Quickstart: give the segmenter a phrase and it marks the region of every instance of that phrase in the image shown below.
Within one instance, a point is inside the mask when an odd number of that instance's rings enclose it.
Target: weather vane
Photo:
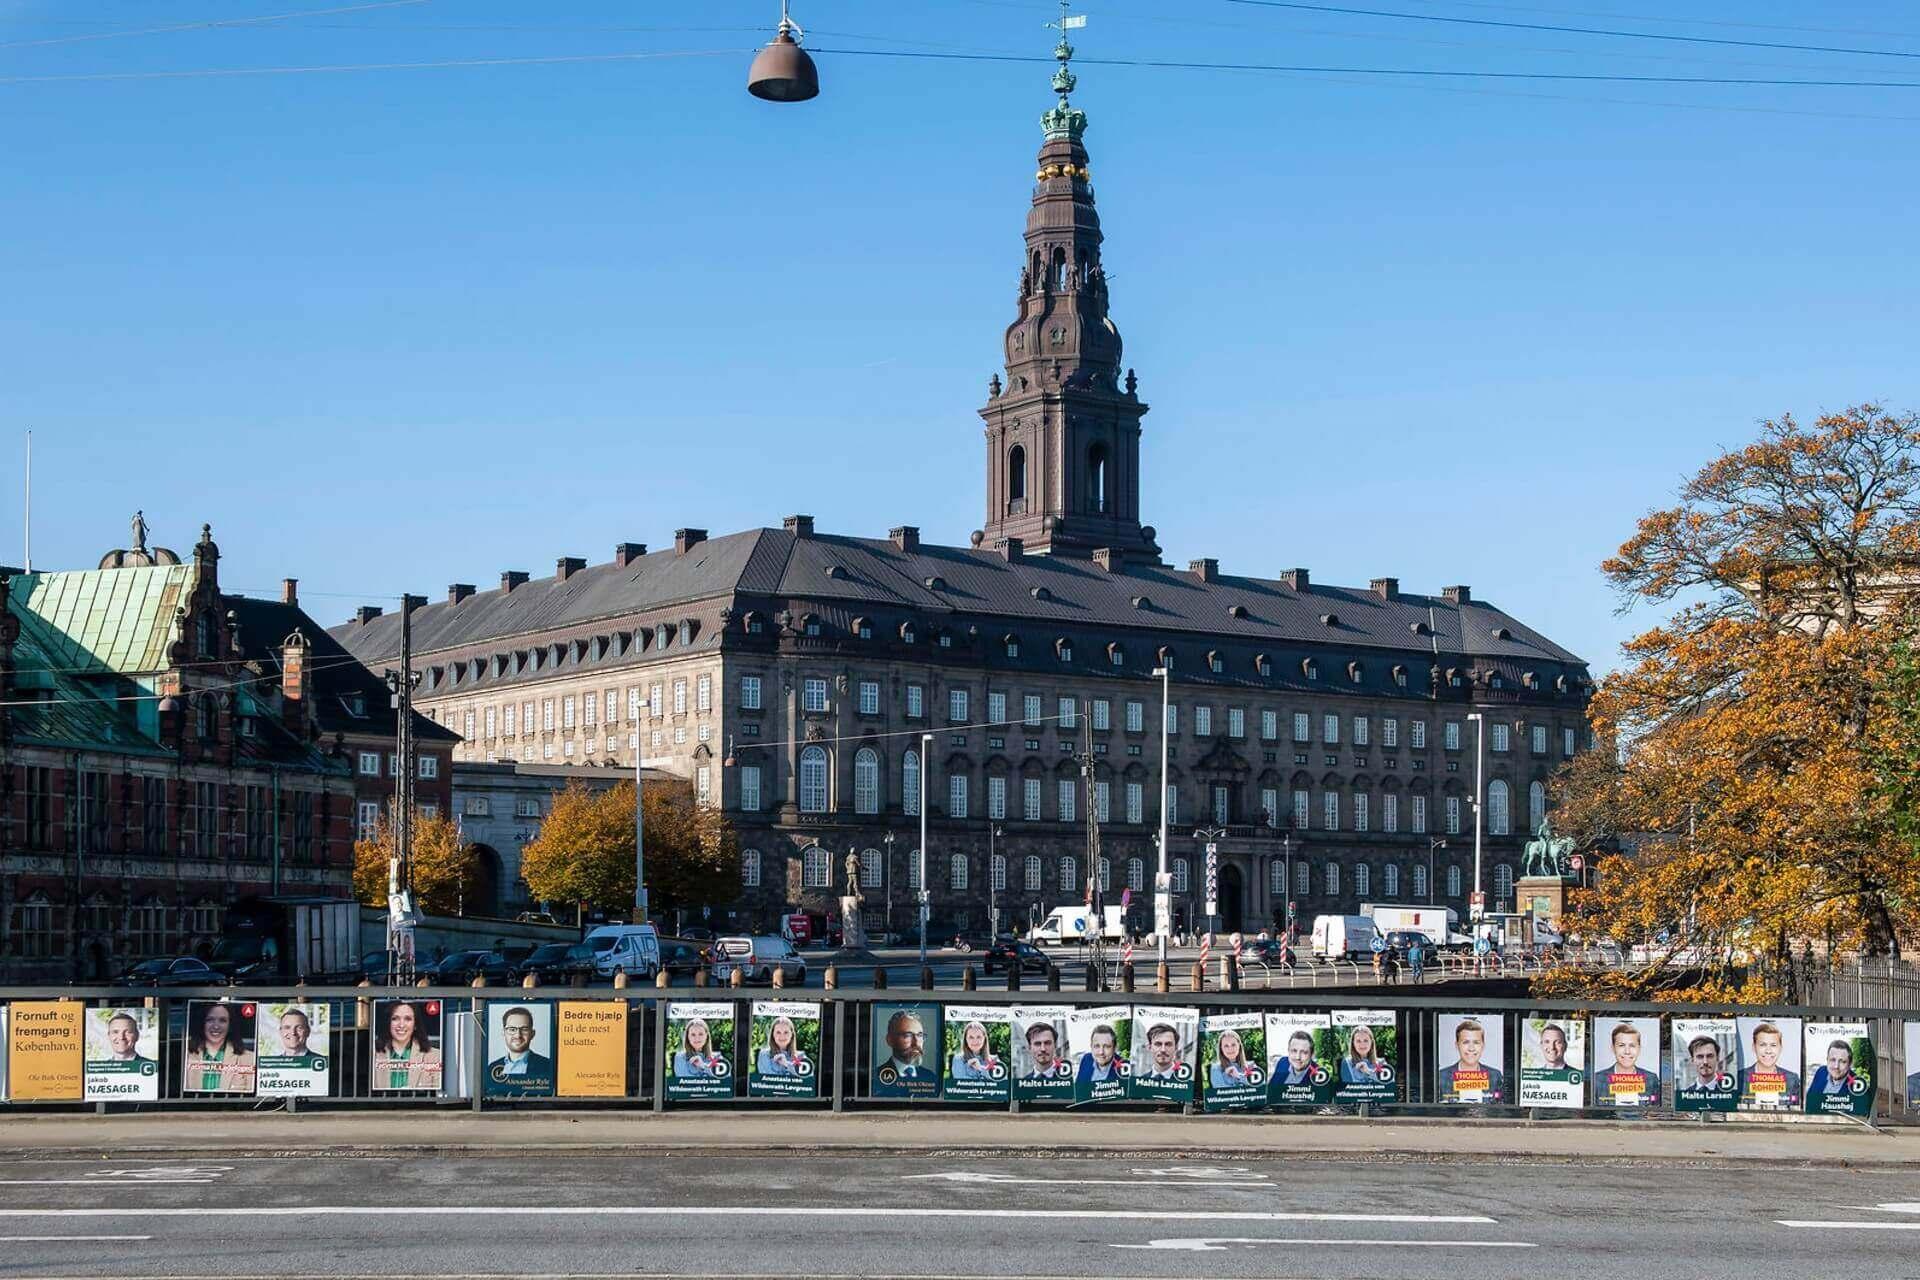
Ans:
[[[1060,0],[1061,14],[1059,20],[1044,25],[1061,33],[1053,54],[1061,64],[1053,79],[1053,87],[1061,96],[1060,106],[1064,109],[1067,105],[1067,97],[1077,85],[1077,80],[1068,67],[1075,51],[1068,41],[1066,33],[1071,30],[1084,28],[1087,23],[1086,15],[1071,15],[1068,11],[1072,0]]]

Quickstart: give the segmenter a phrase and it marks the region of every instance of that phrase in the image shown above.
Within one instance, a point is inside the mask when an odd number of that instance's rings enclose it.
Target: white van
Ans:
[[[657,929],[651,925],[620,924],[600,926],[589,932],[582,941],[591,951],[595,975],[608,979],[618,972],[625,972],[632,978],[650,979],[660,970],[661,954]]]
[[[1318,916],[1313,923],[1311,947],[1314,954],[1324,959],[1344,959],[1355,960],[1370,956],[1373,939],[1376,935],[1375,921],[1367,916],[1330,914]]]

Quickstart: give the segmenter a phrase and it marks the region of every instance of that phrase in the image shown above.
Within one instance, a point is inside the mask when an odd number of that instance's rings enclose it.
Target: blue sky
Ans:
[[[954,543],[982,524],[980,405],[1012,307],[1047,65],[859,56],[826,50],[1048,53],[1046,0],[798,0],[826,85],[815,103],[773,107],[744,94],[748,53],[778,10],[773,0],[424,0],[271,23],[125,35],[156,26],[341,7],[338,0],[0,0],[0,440],[0,561],[19,562],[21,432],[36,428],[36,563],[89,567],[143,507],[158,539],[183,550],[210,520],[231,587],[265,589],[296,575],[310,610],[331,623],[360,603],[586,556],[697,524],[718,533],[812,512],[825,530],[874,535],[905,521]],[[1463,581],[1606,669],[1645,613],[1620,618],[1595,566],[1686,473],[1766,417],[1875,399],[1914,408],[1919,91],[1405,78],[1081,66],[1116,316],[1148,401],[1143,506],[1172,562],[1214,555],[1227,572],[1270,574],[1296,564],[1345,584],[1392,573],[1413,591]],[[1632,40],[1267,8],[1216,0],[1086,0],[1082,56],[1305,66],[1920,81],[1920,17],[1899,3],[1377,0],[1360,8],[1878,51],[1897,57]],[[631,54],[706,55],[332,73],[128,78],[140,73]]]

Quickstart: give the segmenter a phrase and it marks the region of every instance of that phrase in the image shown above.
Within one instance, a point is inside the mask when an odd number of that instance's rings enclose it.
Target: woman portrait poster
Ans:
[[[1398,1043],[1396,1014],[1390,1010],[1333,1011],[1331,1018],[1337,1049],[1336,1073],[1333,1101],[1341,1103],[1376,1103],[1398,1101]]]
[[[1010,1010],[1005,1006],[954,1006],[947,1006],[944,1017],[944,1039],[945,1096],[951,1100],[1006,1103],[1011,1095],[1012,1055]]]
[[[666,1052],[668,1065],[666,1097],[673,1099],[692,1100],[733,1097],[734,1006],[729,1002],[672,1002],[668,1003]]]
[[[442,1006],[438,999],[413,1000],[375,1000],[371,1087],[376,1091],[439,1092],[443,1080],[442,1029]]]
[[[1265,1032],[1261,1013],[1230,1013],[1205,1016],[1200,1021],[1200,1061],[1204,1109],[1211,1111],[1253,1108],[1263,1106],[1266,1100]]]
[[[251,1003],[195,1000],[188,1003],[187,1034],[183,1049],[181,1092],[252,1096],[255,1092],[256,1060],[254,1049],[255,1006]]]
[[[750,1008],[748,1096],[775,1097],[817,1097],[819,1088],[818,1074],[821,1016],[819,1002],[754,1000]]]

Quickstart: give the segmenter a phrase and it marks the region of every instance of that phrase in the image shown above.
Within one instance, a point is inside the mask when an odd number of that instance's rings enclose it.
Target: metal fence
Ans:
[[[1442,1101],[1436,1087],[1443,1015],[1476,1014],[1499,1018],[1494,1056],[1518,1079],[1522,1019],[1548,1017],[1593,1027],[1586,1070],[1598,1066],[1601,1025],[1625,1018],[1746,1017],[1865,1023],[1876,1050],[1869,1121],[1916,1123],[1908,1073],[1920,1067],[1907,1059],[1903,1021],[1871,1003],[1746,1007],[1483,998],[1456,994],[1246,986],[1231,992],[930,991],[914,989],[800,990],[693,987],[632,990],[457,988],[246,990],[213,988],[154,995],[114,988],[0,989],[0,1006],[49,1001],[87,1009],[143,1007],[154,1010],[156,1101],[18,1102],[0,1104],[5,1111],[95,1109],[99,1112],[199,1108],[304,1110],[349,1107],[457,1107],[477,1110],[553,1107],[652,1108],[797,1106],[836,1110],[886,1106],[1045,1109],[1066,1103],[1005,1101],[994,1103],[888,1099],[876,1088],[886,1027],[882,1015],[903,1004],[1000,1007],[1041,1005],[1197,1009],[1202,1017],[1233,1013],[1314,1013],[1363,1008],[1388,1012],[1399,1044],[1393,1099],[1358,1107],[1359,1114],[1540,1115],[1517,1104],[1511,1084],[1502,1103],[1464,1106]],[[323,1097],[235,1096],[191,1092],[184,1081],[189,1000],[260,1006],[289,1000],[327,1008],[329,1074]],[[695,1002],[730,1009],[730,1033],[755,999],[819,1004],[818,1038],[812,1061],[818,1083],[811,1097],[746,1097],[749,1056],[736,1036],[723,1090],[698,1102],[676,1099],[668,1087],[670,1007]],[[487,1008],[547,1003],[616,1002],[625,1013],[617,1092],[611,1097],[487,1096]],[[439,1087],[429,1094],[395,1091],[373,1074],[373,1004],[375,1000],[438,1001],[444,1069]],[[1660,1044],[1646,1055],[1660,1062],[1662,1105],[1638,1114],[1673,1117],[1675,1057],[1669,1050],[1669,1023],[1661,1022]],[[1194,1087],[1175,1109],[1202,1109],[1201,1063],[1193,1063]],[[1164,1101],[1098,1103],[1101,1109],[1165,1110]],[[1582,1106],[1553,1114],[1618,1115]],[[943,1063],[942,1046],[927,1045],[929,1063]]]

